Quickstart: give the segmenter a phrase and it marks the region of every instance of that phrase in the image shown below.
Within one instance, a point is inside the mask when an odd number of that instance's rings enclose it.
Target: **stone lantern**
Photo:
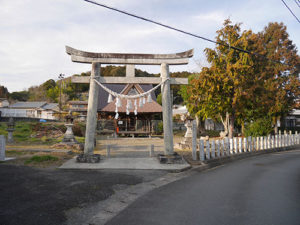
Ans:
[[[193,125],[193,118],[189,116],[187,116],[185,120],[185,127],[187,128],[186,130],[186,134],[185,132],[184,138],[181,142],[176,145],[177,148],[182,149],[191,148],[192,146],[192,141],[193,133],[192,129]]]
[[[67,128],[66,132],[62,141],[62,143],[69,144],[69,145],[76,144],[78,143],[75,138],[74,134],[73,133],[72,126],[73,128],[73,119],[72,114],[70,111],[69,114],[65,116],[66,121],[67,123],[65,125]]]
[[[13,143],[13,132],[15,129],[15,123],[12,117],[10,117],[8,122],[7,125],[8,126],[6,130],[7,130],[8,134],[7,141],[9,143]]]

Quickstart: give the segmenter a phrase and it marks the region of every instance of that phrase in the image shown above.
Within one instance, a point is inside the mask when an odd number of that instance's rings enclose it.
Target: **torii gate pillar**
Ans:
[[[93,155],[94,153],[94,148],[95,132],[97,124],[97,113],[98,95],[99,87],[93,80],[95,77],[96,79],[100,77],[101,64],[93,62],[92,67],[90,81],[89,95],[88,102],[87,117],[86,128],[85,141],[84,150],[84,154],[89,155]]]
[[[164,142],[165,150],[165,155],[172,155],[174,151],[173,148],[173,137],[172,116],[172,101],[170,91],[170,80],[168,80],[170,78],[169,69],[169,65],[165,63],[161,63],[161,75],[162,81],[164,81],[167,80],[167,81],[161,85],[162,100],[163,118]]]

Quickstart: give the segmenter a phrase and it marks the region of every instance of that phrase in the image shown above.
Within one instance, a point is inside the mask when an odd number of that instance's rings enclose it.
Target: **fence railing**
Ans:
[[[287,149],[296,145],[300,145],[300,135],[296,133],[297,134],[290,134],[278,135],[259,137],[237,137],[230,139],[226,138],[219,140],[202,140],[200,139],[198,143],[194,143],[192,147],[192,156],[193,160],[198,160],[203,161],[238,154],[249,152],[253,152],[271,149]],[[197,148],[199,152],[199,159],[198,157]]]
[[[156,145],[152,144],[148,145],[138,145],[134,146],[134,145],[129,146],[123,145],[117,145],[109,144],[107,145],[106,146],[106,156],[107,158],[116,157],[127,157],[138,158],[151,157],[155,157],[155,154],[162,153],[163,153],[164,149],[164,145]]]

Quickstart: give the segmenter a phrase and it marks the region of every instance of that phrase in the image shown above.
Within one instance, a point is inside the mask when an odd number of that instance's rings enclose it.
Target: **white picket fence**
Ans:
[[[232,139],[227,138],[219,140],[199,140],[198,145],[198,149],[195,144],[193,144],[192,153],[193,160],[198,160],[197,153],[197,148],[199,152],[199,160],[202,161],[229,156],[237,154],[240,154],[248,152],[253,152],[271,149],[287,149],[293,146],[300,144],[300,135],[296,133],[297,134],[290,134],[278,135],[259,137],[236,137]]]

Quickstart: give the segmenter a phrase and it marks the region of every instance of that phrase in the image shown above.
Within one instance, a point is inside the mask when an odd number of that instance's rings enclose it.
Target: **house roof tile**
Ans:
[[[23,109],[30,108],[40,108],[47,104],[47,102],[17,102],[9,106],[9,108],[25,108]]]

